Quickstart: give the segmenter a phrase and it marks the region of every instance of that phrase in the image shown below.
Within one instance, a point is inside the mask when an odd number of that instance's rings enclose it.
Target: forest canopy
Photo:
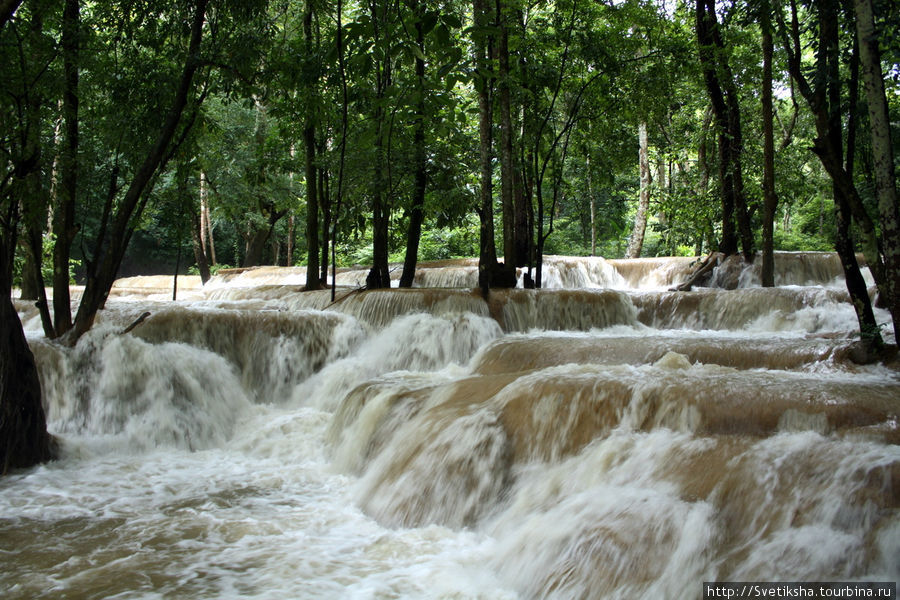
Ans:
[[[425,2],[420,0],[129,2],[117,0],[15,0],[2,3],[2,197],[9,272],[27,296],[52,282],[98,280],[98,301],[115,276],[188,271],[208,276],[220,267],[271,264],[307,266],[308,287],[325,282],[330,264],[373,266],[369,287],[385,286],[389,264],[477,256],[501,285],[514,266],[531,268],[540,286],[540,257],[545,254],[621,256],[701,255],[718,250],[752,257],[757,250],[833,250],[838,232],[833,174],[816,149],[822,139],[821,118],[839,120],[835,135],[860,205],[847,226],[855,233],[863,210],[876,217],[858,237],[880,235],[872,127],[861,73],[855,4],[849,0],[737,0],[725,3],[612,0]],[[898,7],[885,0],[859,0],[871,7],[889,123],[900,123]],[[821,28],[826,17],[835,23],[834,32]]]

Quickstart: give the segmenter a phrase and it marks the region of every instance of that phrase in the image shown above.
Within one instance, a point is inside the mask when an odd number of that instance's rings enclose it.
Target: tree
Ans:
[[[493,93],[492,40],[488,27],[490,22],[490,11],[484,0],[473,0],[474,25],[472,29],[472,42],[474,51],[475,77],[474,81],[478,99],[479,115],[480,195],[480,201],[476,209],[480,219],[479,269],[479,286],[484,294],[495,285],[495,280],[499,274],[499,268],[494,237],[492,168],[493,150],[493,116],[492,97]]]
[[[643,243],[649,208],[650,192],[650,183],[651,179],[648,152],[648,144],[647,125],[645,121],[641,121],[639,128],[639,160],[640,182],[640,194],[638,207],[635,215],[634,226],[626,254],[626,258],[635,258],[640,257]]]
[[[309,89],[310,98],[307,102],[303,135],[305,154],[306,193],[307,207],[306,237],[307,241],[307,265],[305,289],[310,290],[320,289],[319,272],[319,194],[315,153],[316,149],[315,112],[318,107],[316,101],[317,89],[317,73],[313,73],[310,78]],[[314,14],[312,0],[305,0],[305,9],[303,19],[304,44],[307,56],[314,56],[314,43],[312,29]]]
[[[734,230],[734,218],[736,214],[742,250],[746,262],[753,262],[753,240],[748,209],[745,197],[741,157],[743,146],[739,104],[732,73],[725,55],[725,48],[715,10],[715,0],[696,0],[696,29],[699,46],[699,53],[707,89],[716,119],[719,141],[719,180],[722,202],[722,237],[719,250],[726,254],[735,254],[737,250],[737,237]]]
[[[178,85],[162,127],[158,133],[156,139],[131,181],[113,216],[112,211],[113,196],[107,197],[101,231],[95,246],[95,256],[88,264],[85,289],[77,312],[70,342],[74,342],[92,326],[97,312],[105,302],[134,229],[133,218],[139,217],[147,202],[147,189],[157,171],[170,157],[170,145],[182,121],[182,117],[192,92],[194,76],[201,64],[199,55],[208,0],[199,0],[194,6],[190,32],[190,39]]]
[[[839,65],[838,11],[835,0],[824,0],[818,4],[815,73],[813,81],[808,80],[803,63],[800,18],[796,0],[790,0],[790,25],[785,21],[782,11],[776,12],[778,30],[788,54],[788,66],[791,75],[814,117],[817,136],[811,149],[818,157],[831,179],[836,214],[837,232],[835,245],[843,266],[848,291],[857,314],[862,338],[876,351],[882,344],[880,330],[875,320],[865,283],[859,271],[850,230],[850,220],[854,220],[863,239],[863,251],[879,289],[885,289],[886,274],[881,252],[882,245],[876,233],[874,223],[865,208],[848,169],[852,162],[843,162],[841,104]]]
[[[496,28],[498,32],[498,97],[500,113],[500,163],[501,203],[503,223],[504,280],[515,282],[515,271],[517,255],[516,224],[516,210],[514,198],[513,127],[511,109],[511,83],[509,41],[509,11],[504,9],[504,0],[496,0],[495,8]]]
[[[885,275],[881,289],[894,320],[895,340],[900,341],[900,210],[898,204],[893,147],[891,141],[891,128],[881,66],[881,62],[871,0],[854,0],[860,59],[868,109],[873,156],[877,199],[882,241],[880,245]]]
[[[21,17],[25,30],[19,30],[18,23],[9,23],[20,2],[3,3],[0,7],[0,32],[6,41],[14,39],[16,43],[3,46],[16,48],[19,60],[6,62],[17,67],[6,72],[12,80],[5,90],[2,107],[4,115],[2,178],[0,182],[0,475],[4,475],[11,469],[26,467],[52,459],[55,452],[53,440],[48,433],[36,367],[18,315],[11,299],[14,256],[22,217],[31,218],[40,213],[32,204],[34,198],[21,194],[24,185],[33,185],[40,167],[40,146],[37,139],[40,100],[44,92],[46,68],[52,53],[42,26],[48,6],[41,2],[29,7]],[[27,110],[14,110],[24,106]]]
[[[425,59],[424,16],[425,6],[420,0],[413,0],[408,3],[415,20],[414,27],[416,34],[415,46],[417,50],[415,58],[415,99],[414,134],[414,187],[403,268],[399,284],[400,287],[411,287],[414,279],[423,222],[427,180],[426,136],[425,74],[426,64]]]

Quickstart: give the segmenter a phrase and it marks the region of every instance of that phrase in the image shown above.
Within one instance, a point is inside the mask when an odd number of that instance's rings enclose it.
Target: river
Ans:
[[[471,288],[478,276],[471,260],[427,265],[412,290],[357,291],[365,271],[339,273],[338,303],[326,292],[301,293],[302,269],[264,268],[222,274],[203,286],[188,278],[173,303],[169,279],[146,277],[119,281],[96,326],[69,350],[43,340],[33,307],[17,303],[39,366],[50,430],[61,441],[62,459],[0,480],[0,589],[4,598],[352,598],[357,599],[698,598],[704,581],[897,581],[900,575],[900,373],[895,366],[857,365],[848,357],[856,321],[832,254],[780,253],[777,288],[761,289],[752,271],[741,273],[738,289],[700,288],[692,292],[667,291],[690,273],[692,259],[613,260],[551,257],[544,273],[547,289],[494,291],[487,303]],[[146,310],[151,315],[129,335],[120,332]],[[889,314],[876,310],[889,335]]]

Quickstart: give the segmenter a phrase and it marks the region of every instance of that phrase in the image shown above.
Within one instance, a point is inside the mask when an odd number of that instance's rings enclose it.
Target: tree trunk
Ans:
[[[898,204],[890,121],[881,68],[881,62],[871,0],[855,0],[855,6],[861,67],[868,108],[875,177],[875,188],[883,241],[881,245],[884,259],[886,303],[893,318],[895,339],[900,343],[900,210]]]
[[[763,130],[763,196],[764,200],[762,264],[761,269],[761,283],[763,287],[774,287],[774,221],[777,208],[777,198],[775,190],[774,165],[774,147],[772,83],[772,70],[773,48],[771,21],[768,2],[765,2],[762,8],[762,35],[763,77],[761,95]]]
[[[12,469],[28,467],[52,459],[54,454],[52,439],[46,429],[46,418],[42,404],[40,382],[32,353],[27,344],[20,321],[8,294],[2,294],[0,301],[0,321],[3,333],[0,337],[0,474],[6,474]]]
[[[180,123],[192,89],[194,75],[200,64],[198,59],[208,0],[198,0],[195,5],[191,30],[191,37],[180,80],[171,106],[155,142],[135,174],[120,203],[106,240],[105,236],[99,236],[95,243],[95,255],[88,268],[85,287],[72,329],[66,334],[68,343],[72,344],[92,326],[97,312],[105,303],[131,236],[134,219],[140,216],[146,201],[142,201],[154,175],[164,161],[166,153]]]
[[[386,140],[385,123],[384,99],[391,82],[391,61],[386,32],[380,30],[387,26],[386,7],[382,7],[376,2],[370,2],[370,13],[374,29],[375,46],[379,55],[376,60],[375,77],[376,90],[374,102],[373,121],[375,125],[374,156],[371,186],[372,204],[373,250],[373,264],[366,278],[366,289],[390,288],[388,235],[390,212],[385,195],[387,191],[385,144]]]
[[[421,54],[415,58],[416,84],[417,94],[414,139],[413,138],[415,171],[414,178],[414,186],[403,271],[399,283],[399,287],[412,287],[415,275],[422,226],[424,219],[424,207],[427,179],[427,162],[425,142],[425,63],[424,56],[425,48],[422,16],[425,6],[418,0],[414,5],[416,17],[416,42]]]
[[[648,138],[646,122],[642,120],[639,125],[639,161],[640,183],[639,201],[634,223],[632,234],[626,253],[625,258],[637,258],[641,255],[649,208],[651,178],[648,154]]]
[[[842,197],[847,200],[860,237],[861,248],[876,284],[882,293],[886,286],[879,239],[874,223],[863,204],[852,178],[842,162],[840,140],[842,136],[840,129],[833,135],[834,127],[840,127],[840,119],[835,120],[830,112],[827,90],[829,62],[833,63],[824,50],[816,55],[815,89],[806,75],[801,59],[803,48],[796,0],[790,0],[791,22],[786,25],[782,12],[776,12],[778,26],[788,58],[788,66],[791,77],[813,114],[817,136],[811,149],[817,156],[831,179],[840,189]],[[837,40],[829,31],[836,29],[827,21],[837,19],[837,14],[831,2],[823,2],[820,11],[819,25],[822,37],[835,38],[830,44],[820,41],[824,49],[827,44],[837,48]]]
[[[512,122],[510,92],[510,77],[508,33],[508,26],[502,0],[495,0],[495,18],[499,34],[498,53],[498,90],[500,114],[500,163],[501,203],[503,219],[503,269],[506,273],[503,279],[515,281],[516,251],[516,230],[515,223],[516,213],[514,203],[514,169],[512,135]]]
[[[322,168],[320,171],[320,186],[319,186],[322,211],[321,249],[320,268],[320,280],[323,286],[327,286],[329,265],[329,251],[331,223],[331,198],[329,172],[327,168]],[[324,155],[324,144],[320,152]]]
[[[331,287],[331,301],[334,302],[336,298],[336,252],[337,226],[340,215],[342,199],[348,123],[348,92],[342,19],[343,1],[337,0],[336,7],[336,46],[337,50],[341,92],[341,130],[337,185],[332,222],[331,249],[332,280]]]
[[[319,207],[317,171],[315,163],[316,147],[315,124],[315,117],[316,103],[314,99],[316,92],[317,83],[310,83],[310,92],[313,97],[307,100],[305,123],[303,134],[305,149],[305,165],[307,212],[306,228],[307,248],[307,261],[305,290],[315,290],[320,289],[319,270]],[[308,54],[313,54],[313,37],[312,33],[313,11],[311,0],[306,0],[303,25],[305,46]]]
[[[492,135],[492,87],[493,83],[491,43],[485,32],[490,22],[485,0],[473,0],[474,26],[472,34],[477,75],[475,87],[478,95],[479,115],[480,190],[480,201],[478,210],[480,219],[479,268],[479,286],[485,295],[492,284],[493,277],[498,268],[494,235],[492,181],[493,170],[492,165],[493,152]]]
[[[0,219],[0,475],[5,474],[11,469],[28,467],[53,458],[54,444],[46,429],[46,420],[41,398],[41,388],[33,356],[26,340],[20,320],[11,299],[13,265],[18,235],[20,213],[19,197],[14,194],[9,196],[3,206],[5,214]],[[18,165],[27,178],[29,169],[37,169],[39,162],[28,160],[29,166]]]
[[[192,205],[191,214],[191,228],[192,246],[196,263],[200,274],[202,283],[205,284],[211,277],[211,273],[208,260],[202,244],[202,238],[201,211],[197,210],[195,205]]]
[[[883,285],[884,277],[874,225],[863,207],[852,178],[852,156],[848,156],[847,166],[842,161],[842,136],[840,106],[841,101],[839,71],[837,8],[833,0],[824,0],[819,7],[818,23],[819,31],[819,50],[816,55],[815,88],[811,85],[804,72],[801,60],[802,47],[796,2],[791,0],[791,22],[789,27],[785,24],[781,11],[777,12],[779,29],[788,55],[788,65],[791,76],[813,113],[817,135],[812,148],[832,180],[836,206],[837,226],[836,249],[842,261],[847,287],[859,321],[861,338],[871,347],[881,346],[880,331],[872,315],[871,304],[856,263],[853,241],[849,234],[851,214],[863,238],[863,250],[873,276],[880,289]],[[852,139],[848,149],[853,148]]]
[[[835,205],[836,227],[835,249],[840,259],[845,276],[845,283],[857,316],[862,341],[869,345],[874,350],[878,350],[883,344],[879,327],[875,318],[865,281],[861,274],[857,260],[853,242],[850,231],[851,213],[847,200],[838,186],[833,185],[833,189]]]
[[[294,265],[294,261],[293,256],[295,247],[296,225],[296,219],[293,211],[290,211],[288,218],[287,238],[285,244],[285,256],[284,265],[289,267]]]
[[[38,289],[40,284],[37,277],[41,268],[40,263],[40,259],[36,259],[29,243],[26,240],[22,239],[19,246],[21,252],[22,264],[20,290],[20,300],[35,301],[39,300]]]
[[[726,254],[736,254],[738,246],[734,225],[736,213],[744,257],[749,263],[753,257],[753,239],[749,215],[744,195],[741,163],[742,141],[739,106],[732,73],[723,56],[724,46],[715,12],[715,3],[711,0],[696,0],[696,29],[699,46],[699,54],[703,70],[705,83],[712,105],[718,129],[719,165],[719,179],[722,201],[722,239],[718,250]]]
[[[590,208],[590,222],[591,244],[591,256],[596,256],[596,212],[595,201],[592,188],[592,182],[590,162],[590,158],[588,154],[585,159],[586,167],[587,185]]]
[[[847,288],[857,315],[862,340],[878,350],[882,345],[880,330],[874,316],[869,296],[856,259],[854,246],[850,231],[850,223],[852,215],[846,191],[834,182],[832,186],[836,208],[837,224],[836,250],[841,258]],[[819,16],[820,36],[819,42],[820,56],[823,63],[820,73],[826,76],[821,80],[825,88],[823,96],[826,102],[828,118],[827,138],[837,163],[842,164],[842,96],[841,92],[838,18],[837,3],[830,0],[821,3]],[[851,180],[853,173],[847,173]]]
[[[200,217],[201,219],[200,232],[201,245],[206,256],[208,264],[213,265],[217,265],[214,238],[209,206],[208,189],[206,174],[201,171],[200,178]]]
[[[318,215],[319,211],[317,171],[315,165],[315,128],[309,115],[308,120],[303,134],[305,146],[305,159],[307,214],[306,224],[307,254],[306,283],[304,289],[309,290],[315,290],[320,288],[318,273],[319,245],[318,241],[319,223]]]
[[[79,134],[78,100],[79,54],[80,0],[66,0],[63,15],[62,42],[64,65],[64,89],[62,105],[65,125],[65,142],[61,163],[61,184],[58,204],[54,213],[53,231],[55,235],[53,281],[54,328],[57,336],[65,334],[72,328],[71,304],[69,291],[70,275],[70,253],[77,231],[75,224],[75,210],[77,195]]]
[[[0,240],[0,474],[6,474],[12,469],[28,467],[52,459],[54,454],[54,444],[46,428],[46,419],[42,403],[40,382],[32,353],[27,343],[20,320],[11,300],[11,280],[9,276],[11,270],[12,254],[8,254],[10,239]],[[11,232],[5,232],[6,236],[15,237]]]

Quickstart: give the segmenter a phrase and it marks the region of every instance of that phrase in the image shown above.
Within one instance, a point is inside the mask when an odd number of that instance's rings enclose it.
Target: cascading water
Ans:
[[[896,364],[861,366],[851,361],[855,317],[845,292],[835,285],[831,255],[780,254],[780,288],[744,288],[665,292],[688,277],[693,259],[622,261],[552,257],[545,266],[546,283],[559,289],[493,291],[487,301],[470,288],[473,262],[443,262],[419,271],[415,290],[358,291],[355,271],[338,274],[346,283],[333,304],[328,292],[301,293],[302,271],[270,268],[224,274],[201,289],[188,281],[180,302],[166,302],[165,280],[136,278],[120,283],[94,328],[70,349],[43,340],[33,308],[17,300],[39,367],[51,430],[62,440],[62,459],[0,480],[0,587],[4,598],[698,598],[704,581],[897,580],[900,570],[900,381]],[[129,334],[120,333],[145,310],[152,314]]]

